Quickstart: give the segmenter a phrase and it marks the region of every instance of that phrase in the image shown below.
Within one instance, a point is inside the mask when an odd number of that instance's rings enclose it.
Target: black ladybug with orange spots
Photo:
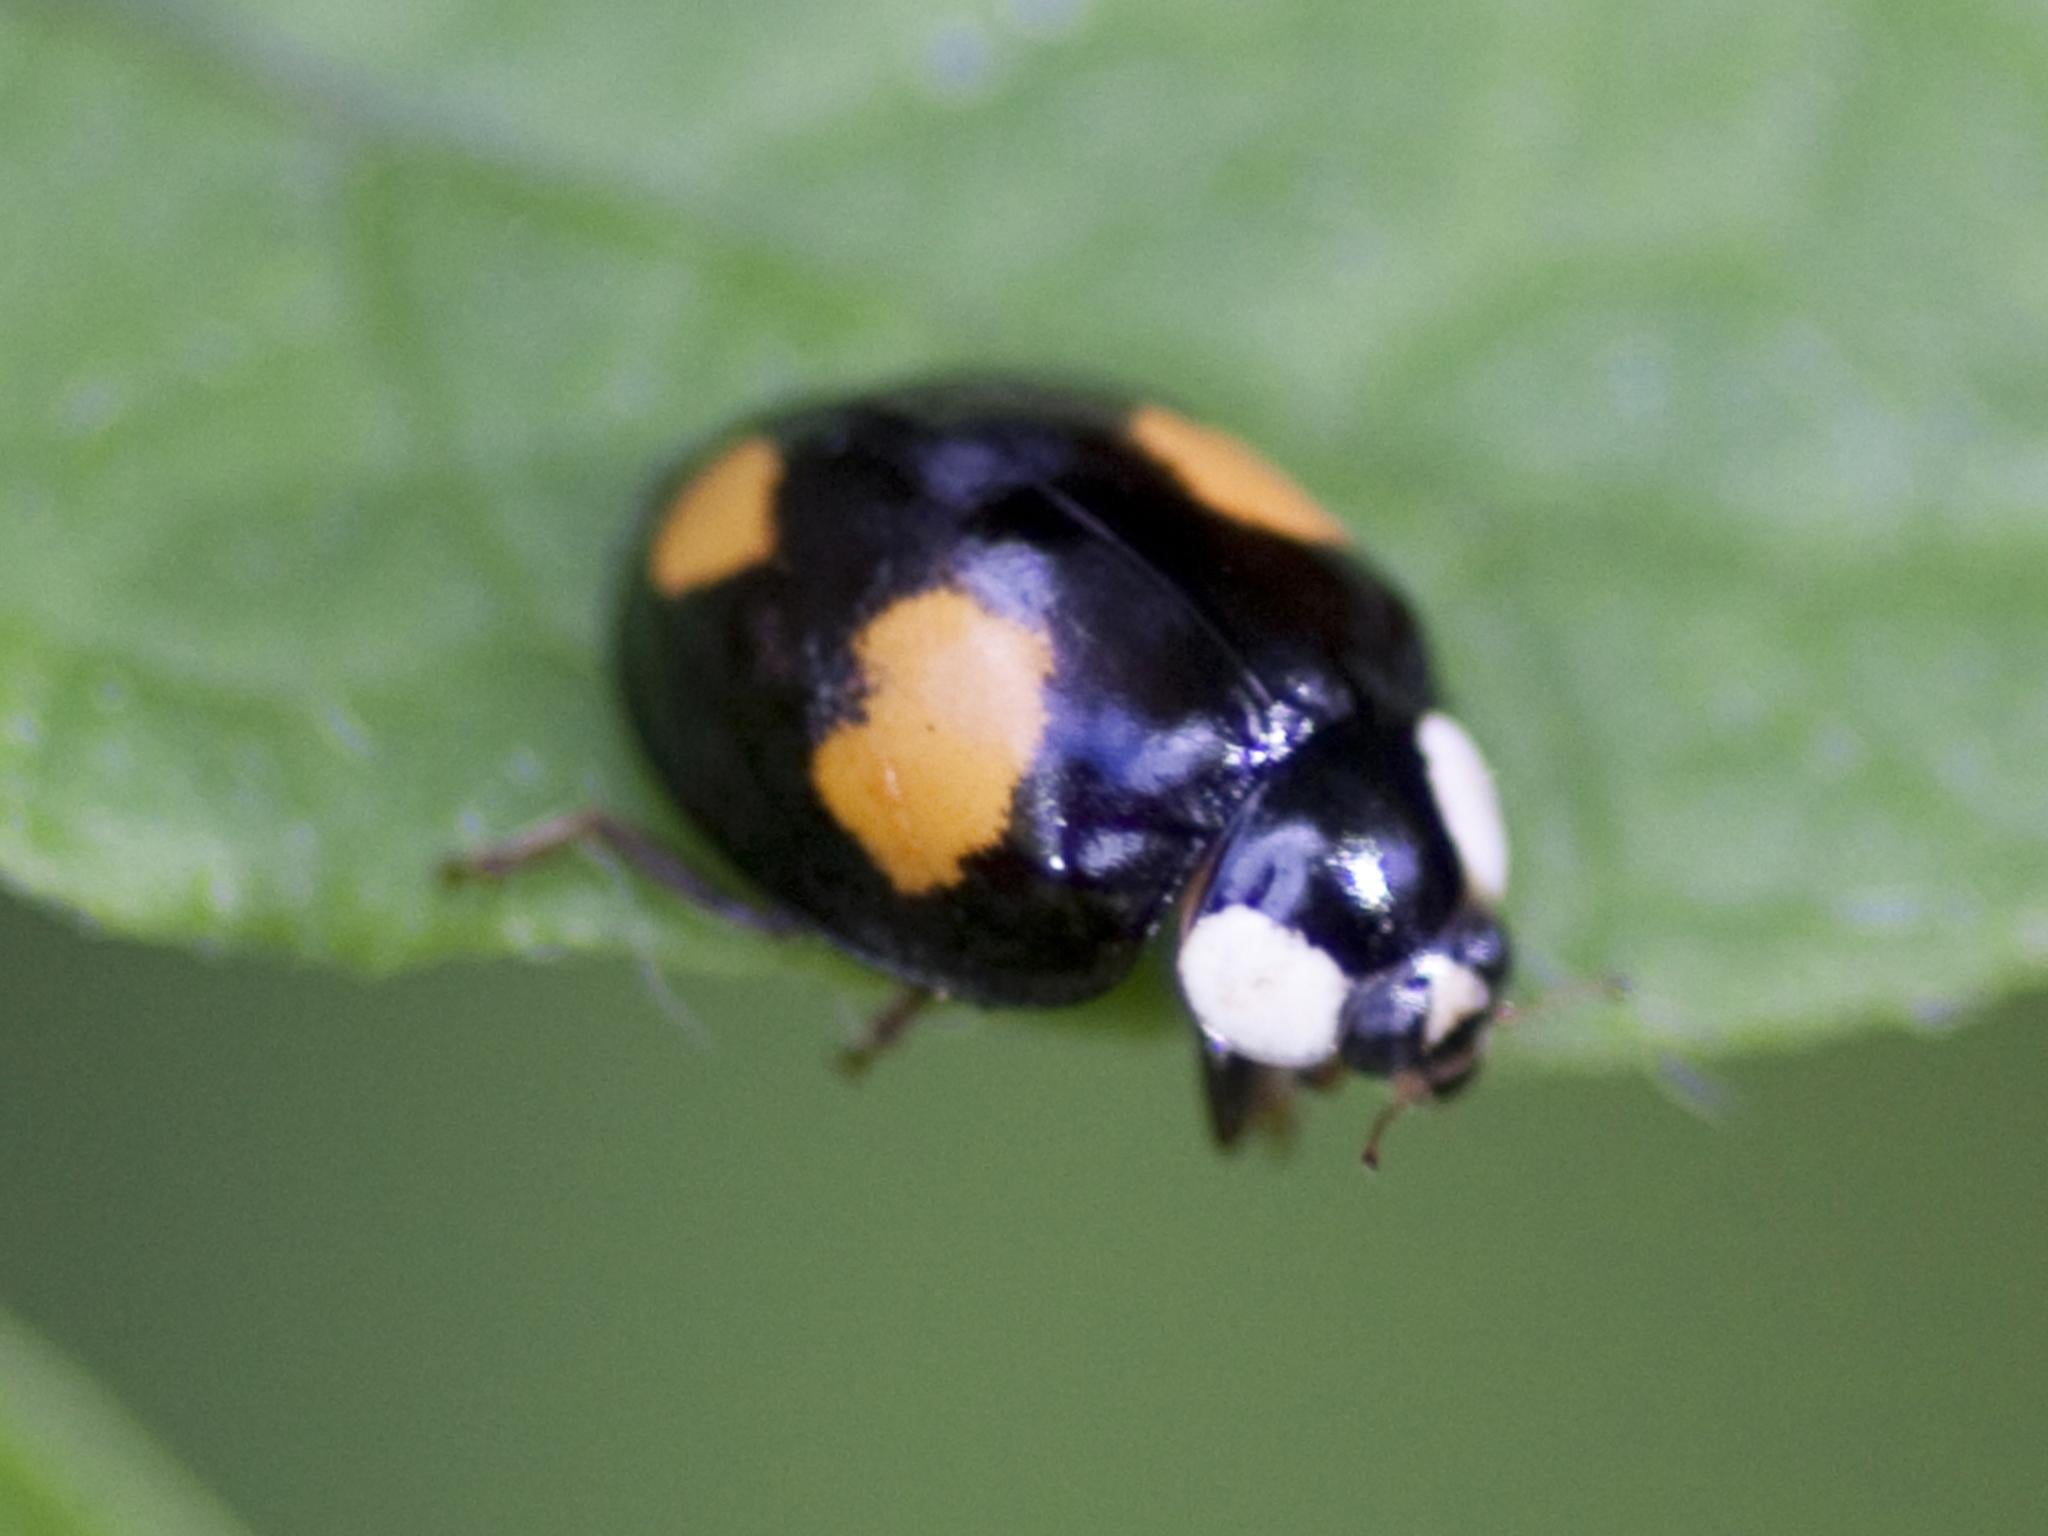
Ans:
[[[1346,546],[1347,532],[1290,479],[1229,436],[1162,407],[1009,380],[928,384],[795,409],[739,426],[672,476],[654,502],[630,572],[619,643],[625,702],[644,754],[682,814],[752,888],[745,896],[700,873],[656,838],[596,810],[569,815],[454,864],[455,873],[496,875],[567,841],[599,839],[681,895],[767,933],[820,935],[905,984],[850,1059],[869,1060],[934,996],[1003,1006],[1070,1006],[1115,986],[1161,926],[1169,926],[1216,1135],[1226,1144],[1285,1105],[1296,1083],[1327,1084],[1345,1067],[1394,1079],[1396,1105],[1455,1092],[1475,1071],[1509,964],[1502,925],[1508,847],[1488,768],[1468,733],[1437,705],[1421,635],[1405,601]]]

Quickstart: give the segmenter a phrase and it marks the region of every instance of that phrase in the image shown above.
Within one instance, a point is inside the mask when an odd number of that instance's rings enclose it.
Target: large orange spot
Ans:
[[[1143,406],[1132,415],[1126,430],[1145,453],[1172,473],[1195,498],[1222,516],[1290,538],[1312,543],[1339,544],[1346,539],[1345,529],[1291,479],[1234,438],[1156,406]]]
[[[812,781],[824,805],[903,895],[917,895],[957,883],[965,860],[999,842],[1008,826],[1013,795],[1036,755],[1047,721],[1046,685],[1054,666],[1049,638],[1029,625],[990,613],[963,592],[943,587],[898,601],[869,623],[852,645],[866,685],[865,719],[836,728],[817,748],[811,762]]]
[[[775,546],[774,502],[784,469],[776,445],[762,436],[741,442],[684,486],[674,499],[653,538],[649,554],[649,576],[658,591],[671,597],[727,578],[769,558]]]

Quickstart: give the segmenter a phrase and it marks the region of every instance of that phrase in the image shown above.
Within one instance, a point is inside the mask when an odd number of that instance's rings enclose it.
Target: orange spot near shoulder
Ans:
[[[763,436],[742,441],[686,484],[677,494],[656,531],[649,550],[649,578],[657,589],[669,598],[727,578],[771,557],[775,544],[774,502],[784,469],[775,445]]]
[[[1144,406],[1133,413],[1126,430],[1146,454],[1172,473],[1199,501],[1222,516],[1290,538],[1313,543],[1337,544],[1346,540],[1346,530],[1291,479],[1233,437],[1156,406]]]
[[[917,896],[959,881],[965,859],[998,843],[1008,827],[1013,796],[1036,754],[1047,724],[1046,686],[1055,664],[1048,636],[1024,623],[991,613],[963,592],[945,587],[902,599],[869,622],[852,645],[866,685],[865,719],[837,727],[818,745],[811,762],[812,781],[825,806],[902,894]]]

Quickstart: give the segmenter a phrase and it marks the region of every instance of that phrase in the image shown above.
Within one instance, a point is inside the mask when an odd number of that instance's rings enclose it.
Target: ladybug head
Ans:
[[[1185,898],[1176,967],[1180,988],[1195,1022],[1216,1132],[1227,1144],[1297,1076],[1323,1081],[1339,1066],[1392,1079],[1400,1102],[1451,1095],[1471,1080],[1510,965],[1507,937],[1494,911],[1506,884],[1506,841],[1490,775],[1469,736],[1447,715],[1432,713],[1399,728],[1361,717],[1327,728],[1276,767],[1251,795]]]

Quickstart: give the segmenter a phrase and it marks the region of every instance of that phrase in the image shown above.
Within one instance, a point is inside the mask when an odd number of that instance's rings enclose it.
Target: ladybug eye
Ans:
[[[1358,1071],[1386,1075],[1412,1062],[1415,1052],[1413,1043],[1419,1023],[1426,1015],[1429,1003],[1428,987],[1412,968],[1405,967],[1367,979],[1354,988],[1344,1008],[1342,1052],[1347,1063]]]
[[[1430,984],[1404,966],[1400,971],[1363,981],[1352,990],[1352,998],[1343,1010],[1343,1027],[1351,1034],[1371,1034],[1375,1036],[1406,1036],[1430,1010]]]
[[[1344,1008],[1344,1055],[1357,1069],[1372,1072],[1391,1072],[1441,1049],[1472,1021],[1483,1017],[1493,1006],[1493,993],[1482,975],[1438,949],[1429,949],[1399,968],[1367,980],[1354,989]]]

